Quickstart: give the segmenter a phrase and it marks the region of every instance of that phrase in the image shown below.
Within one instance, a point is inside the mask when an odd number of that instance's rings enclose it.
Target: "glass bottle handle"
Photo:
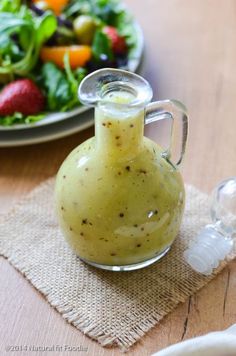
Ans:
[[[146,106],[145,111],[145,125],[158,121],[168,119],[172,120],[171,127],[171,134],[169,147],[164,151],[163,150],[162,156],[178,167],[182,162],[185,151],[187,139],[188,131],[188,117],[186,109],[184,105],[180,102],[176,100],[165,100],[161,101],[153,102]],[[177,162],[172,162],[171,156],[172,156],[174,145],[174,137],[173,133],[175,125],[181,125],[182,137],[181,143],[180,156],[177,160]]]

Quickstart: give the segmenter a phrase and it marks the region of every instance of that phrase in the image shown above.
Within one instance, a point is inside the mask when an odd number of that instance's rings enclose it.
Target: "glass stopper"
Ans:
[[[236,237],[236,177],[232,177],[220,183],[213,192],[212,195],[211,216],[213,224],[205,226],[198,234],[195,240],[184,253],[184,257],[187,263],[196,271],[203,274],[208,275],[212,274],[213,269],[219,266],[220,261],[224,260],[232,250],[234,242],[234,237]]]

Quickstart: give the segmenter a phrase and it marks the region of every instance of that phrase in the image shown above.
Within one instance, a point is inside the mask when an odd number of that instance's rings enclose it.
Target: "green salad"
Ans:
[[[0,0],[0,125],[12,125],[22,123],[31,123],[42,119],[50,112],[61,112],[70,110],[80,105],[77,95],[78,86],[83,78],[89,73],[95,70],[106,67],[127,68],[128,61],[132,56],[132,52],[136,45],[137,40],[132,18],[119,0],[37,0],[31,1],[9,0]]]

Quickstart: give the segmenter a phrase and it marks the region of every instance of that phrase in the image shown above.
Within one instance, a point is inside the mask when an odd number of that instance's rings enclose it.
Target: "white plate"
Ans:
[[[2,131],[6,132],[7,131],[15,131],[36,128],[44,126],[50,124],[54,124],[72,117],[79,115],[89,109],[83,105],[79,107],[67,112],[60,112],[49,114],[43,119],[37,122],[30,124],[21,124],[10,126],[0,126],[0,132]],[[141,59],[143,51],[144,43],[143,33],[138,23],[134,20],[134,27],[137,34],[137,42],[136,46],[132,51],[132,58],[128,62],[128,71],[136,72],[140,64]],[[0,144],[1,147],[1,141]]]
[[[60,121],[52,125],[42,126],[37,128],[30,128],[26,130],[14,131],[0,131],[0,147],[7,147],[28,145],[33,144],[40,143],[53,140],[70,135],[77,132],[81,131],[93,125],[94,120],[93,117],[93,110],[89,110],[76,116],[71,117],[66,120]]]

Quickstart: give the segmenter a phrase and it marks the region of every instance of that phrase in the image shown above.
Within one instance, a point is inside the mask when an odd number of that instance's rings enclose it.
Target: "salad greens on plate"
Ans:
[[[137,40],[132,17],[119,0],[33,0],[29,1],[11,0],[0,0],[0,125],[8,126],[21,123],[29,124],[42,119],[49,113],[68,111],[80,105],[77,96],[78,87],[81,81],[88,73],[101,68],[107,67],[126,68],[136,44]]]

